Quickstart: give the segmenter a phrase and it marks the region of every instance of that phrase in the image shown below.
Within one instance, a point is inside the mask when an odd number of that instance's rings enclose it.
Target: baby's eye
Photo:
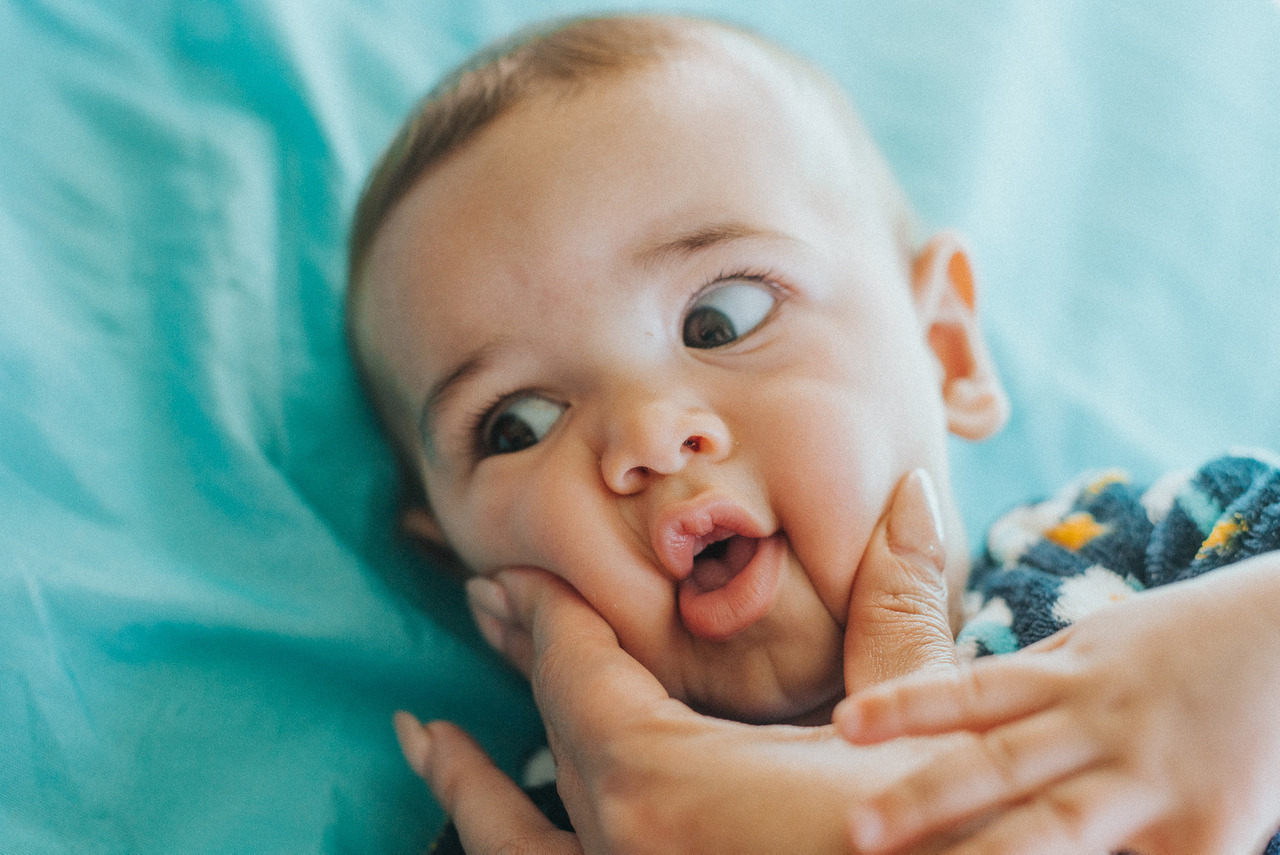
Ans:
[[[744,279],[736,279],[709,290],[699,296],[685,318],[683,326],[683,342],[688,348],[711,349],[726,345],[755,329],[770,313],[776,302],[774,292],[762,283]]]
[[[487,456],[517,452],[540,442],[554,425],[565,409],[565,405],[534,395],[526,395],[513,398],[499,405],[488,417],[482,426],[480,440],[482,455]]]

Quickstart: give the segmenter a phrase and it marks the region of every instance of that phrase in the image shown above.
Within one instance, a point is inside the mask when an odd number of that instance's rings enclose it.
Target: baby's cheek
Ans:
[[[549,571],[563,579],[584,595],[605,584],[622,571],[617,565],[616,514],[611,514],[594,483],[582,478],[571,477],[567,468],[545,467],[529,481],[521,496],[504,507],[506,537],[512,557]]]
[[[858,431],[847,430],[803,437],[807,441],[790,445],[771,462],[773,502],[794,551],[818,595],[831,614],[843,624],[854,577],[863,552],[894,485],[900,456],[887,433],[874,430]]]
[[[496,486],[473,490],[470,495],[441,502],[438,514],[449,542],[467,564],[479,573],[486,574],[508,567],[529,566],[552,570],[548,565],[548,556],[537,534],[541,529],[539,516],[542,511],[535,499],[536,492],[525,485],[504,483]]]

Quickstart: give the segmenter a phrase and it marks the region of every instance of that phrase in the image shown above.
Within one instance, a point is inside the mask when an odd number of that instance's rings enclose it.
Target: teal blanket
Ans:
[[[396,707],[464,722],[510,770],[537,744],[542,731],[522,682],[485,651],[465,615],[458,585],[432,573],[393,533],[393,461],[358,394],[341,336],[345,229],[364,174],[412,102],[445,70],[477,46],[535,17],[607,7],[566,0],[418,0],[412,3],[351,3],[344,0],[6,0],[0,4],[0,617],[0,851],[40,852],[415,852],[433,836],[443,817],[400,760],[389,721]],[[1230,444],[1280,447],[1280,4],[1269,0],[1175,1],[1155,6],[1135,0],[945,2],[694,0],[686,8],[747,23],[814,58],[847,85],[927,221],[967,231],[983,283],[984,322],[1014,399],[1015,419],[996,441],[953,449],[960,498],[975,534],[1012,503],[1050,490],[1081,469],[1119,464],[1141,478],[1208,458]]]

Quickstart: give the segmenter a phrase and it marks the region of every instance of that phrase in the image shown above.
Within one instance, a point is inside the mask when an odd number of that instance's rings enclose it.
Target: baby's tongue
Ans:
[[[702,555],[696,558],[689,579],[700,590],[704,592],[715,591],[725,586],[748,564],[755,553],[758,542],[754,539],[740,536],[733,536],[726,541],[708,548]]]

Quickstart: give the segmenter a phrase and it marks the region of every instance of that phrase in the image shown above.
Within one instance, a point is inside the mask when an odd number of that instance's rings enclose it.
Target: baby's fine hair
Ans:
[[[645,68],[683,55],[710,36],[724,36],[753,45],[818,89],[846,120],[852,143],[866,154],[865,161],[884,193],[904,248],[913,249],[915,225],[910,206],[839,86],[817,67],[748,30],[719,21],[663,15],[640,15],[570,18],[534,26],[478,52],[444,78],[418,103],[371,173],[357,205],[349,240],[348,284],[358,289],[363,265],[381,225],[395,207],[431,168],[466,143],[503,114],[533,95],[549,91],[567,92],[593,81]]]

